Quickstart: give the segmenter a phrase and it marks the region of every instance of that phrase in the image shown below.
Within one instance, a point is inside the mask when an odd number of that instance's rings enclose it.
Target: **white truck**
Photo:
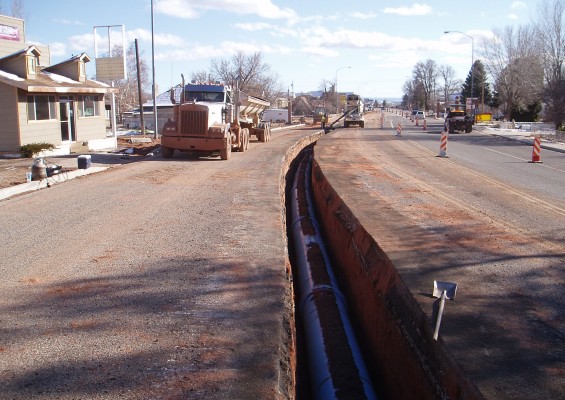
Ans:
[[[347,128],[352,125],[357,125],[364,129],[364,102],[361,96],[354,94],[348,94],[346,97],[346,109],[344,119],[344,127]]]
[[[265,110],[264,110],[262,115],[261,120],[266,122],[285,123],[289,123],[288,116],[288,109],[267,109]]]
[[[232,90],[229,86],[221,84],[187,84],[183,82],[180,102],[174,98],[174,90],[171,88],[171,101],[175,104],[173,110],[173,118],[168,120],[163,127],[161,141],[162,157],[167,158],[172,158],[175,150],[209,155],[218,151],[222,160],[228,160],[233,149],[242,152],[248,149],[250,136],[255,135],[261,143],[270,140],[270,124],[259,121],[259,114],[271,104],[266,100],[248,95],[242,92]]]

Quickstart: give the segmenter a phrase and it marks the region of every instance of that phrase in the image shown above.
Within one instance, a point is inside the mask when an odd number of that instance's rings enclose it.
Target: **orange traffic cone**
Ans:
[[[427,131],[427,123],[425,118],[423,121],[423,128],[421,128],[425,131]]]
[[[400,122],[398,122],[397,127],[397,135],[401,135],[402,131],[402,127]]]
[[[532,155],[532,160],[529,162],[534,163],[541,163],[541,156],[540,158],[541,150],[541,140],[539,136],[536,136],[534,140]]]
[[[416,126],[419,126],[419,118],[416,118]]]

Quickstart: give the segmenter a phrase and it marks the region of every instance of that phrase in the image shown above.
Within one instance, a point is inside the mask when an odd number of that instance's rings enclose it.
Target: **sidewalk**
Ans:
[[[82,176],[103,171],[110,167],[91,167],[87,169],[79,169],[67,172],[63,172],[48,178],[37,181],[33,181],[0,189],[0,200],[19,194],[52,186],[59,183]]]
[[[0,159],[0,174],[2,174],[5,182],[18,182],[21,178],[24,182],[5,187],[0,188],[0,200],[27,192],[45,188],[79,177],[103,171],[113,167],[144,159],[147,158],[145,156],[129,155],[117,153],[90,153],[91,157],[91,164],[90,168],[84,169],[78,169],[77,154],[59,156],[45,157],[46,163],[50,166],[57,165],[62,167],[62,172],[45,179],[38,181],[25,182],[25,172],[30,170],[33,160],[24,158],[10,159]]]
[[[508,139],[522,142],[529,145],[533,145],[534,139],[530,132],[523,131],[517,130],[492,128],[479,125],[475,125],[473,129],[482,133],[504,137]],[[558,152],[565,153],[565,143],[555,141],[551,141],[541,138],[541,148]]]

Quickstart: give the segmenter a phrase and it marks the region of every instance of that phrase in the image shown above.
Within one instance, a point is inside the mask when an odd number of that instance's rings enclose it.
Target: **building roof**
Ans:
[[[53,65],[44,68],[45,71],[51,71],[61,67],[62,66],[69,64],[75,63],[79,61],[82,61],[86,63],[91,61],[91,59],[86,53],[82,53],[79,55],[73,56],[69,59]]]
[[[118,88],[113,88],[103,83],[91,80],[87,80],[84,82],[75,81],[61,75],[47,72],[40,72],[35,79],[26,79],[10,73],[0,70],[0,82],[12,86],[19,88],[31,93],[99,93],[101,94],[114,92],[118,92]]]
[[[33,45],[0,59],[0,82],[12,86],[19,88],[31,93],[97,93],[101,94],[114,92],[118,92],[118,88],[112,88],[108,85],[94,80],[86,80],[83,82],[76,81],[65,76],[50,72],[57,69],[63,65],[82,61],[87,62],[91,59],[84,53],[78,56],[74,56],[58,64],[40,70],[33,79],[24,78],[12,73],[7,72],[1,69],[2,62],[27,55],[32,53],[39,57],[40,51]]]
[[[13,53],[0,58],[0,62],[2,61],[6,61],[27,55],[32,54],[33,54],[40,57],[41,53],[38,48],[34,45],[32,45],[28,47],[20,50]]]
[[[174,98],[177,105],[180,101],[182,90],[181,85],[178,85],[156,96],[156,103],[157,107],[164,107],[169,106],[171,107],[175,104],[171,102],[171,95],[170,93],[172,89],[174,92]],[[152,107],[153,103],[152,99],[144,103],[142,107]]]

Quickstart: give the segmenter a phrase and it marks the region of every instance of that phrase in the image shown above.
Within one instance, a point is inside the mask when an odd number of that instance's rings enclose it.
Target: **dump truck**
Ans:
[[[454,133],[455,131],[459,131],[468,133],[472,132],[474,121],[473,117],[467,114],[463,102],[463,98],[461,94],[450,95],[450,106],[447,112],[445,119],[444,130],[450,133]]]
[[[181,94],[178,100],[174,97],[174,89],[170,90],[173,107],[173,117],[165,123],[161,132],[161,141],[162,157],[167,158],[173,157],[175,151],[198,153],[204,155],[210,155],[219,152],[221,160],[229,160],[232,151],[243,152],[248,149],[250,138],[253,134],[261,143],[270,140],[270,123],[260,121],[259,114],[271,104],[266,100],[246,94],[227,85],[218,83],[195,83],[185,84],[183,81]]]
[[[346,111],[344,115],[344,127],[347,128],[352,125],[357,125],[364,129],[364,104],[363,100],[360,95],[354,94],[347,94],[346,99]]]

